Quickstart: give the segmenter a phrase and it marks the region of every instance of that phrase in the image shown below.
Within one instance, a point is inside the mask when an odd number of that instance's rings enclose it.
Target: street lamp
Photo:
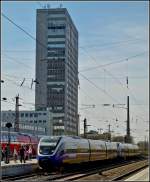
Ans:
[[[9,162],[10,149],[10,141],[11,143],[10,139],[11,141],[10,134],[10,129],[12,126],[12,124],[10,123],[6,123],[6,127],[8,128],[8,164]]]

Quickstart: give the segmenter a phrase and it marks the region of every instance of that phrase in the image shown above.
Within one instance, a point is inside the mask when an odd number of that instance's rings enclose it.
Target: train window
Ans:
[[[45,143],[57,143],[58,140],[59,142],[60,137],[47,137],[49,138],[45,138],[41,139],[41,144],[42,142]]]
[[[56,148],[58,143],[60,139],[60,137],[48,137],[50,138],[45,138],[41,139],[40,148],[39,152],[42,154],[48,155],[53,153],[55,149]]]
[[[40,146],[40,150],[39,151],[41,154],[48,155],[53,153],[56,147],[55,145],[51,145],[53,146],[49,145],[47,146]]]

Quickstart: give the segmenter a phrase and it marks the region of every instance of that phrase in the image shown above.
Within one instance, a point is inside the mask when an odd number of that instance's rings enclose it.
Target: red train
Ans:
[[[16,151],[19,152],[20,147],[23,145],[28,147],[30,144],[32,147],[32,155],[35,156],[36,156],[37,152],[37,146],[40,138],[39,137],[28,134],[25,134],[17,132],[10,132],[10,156],[12,156],[13,155],[14,147],[18,150]],[[6,147],[5,146],[8,144],[8,132],[4,131],[1,131],[1,145],[2,149]]]

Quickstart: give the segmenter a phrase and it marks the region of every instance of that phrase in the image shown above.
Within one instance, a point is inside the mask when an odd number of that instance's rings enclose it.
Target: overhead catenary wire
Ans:
[[[43,47],[45,47],[47,50],[47,47],[37,39],[31,34],[24,29],[20,26],[18,25],[12,20],[2,12],[3,13],[1,13],[3,17],[13,24],[15,26],[22,31],[28,36],[35,41],[40,45]]]
[[[15,103],[11,102],[7,100],[3,101],[5,100],[1,100],[2,102],[10,104],[14,106]],[[26,106],[22,105],[20,105],[22,106],[20,107],[27,108]]]
[[[7,50],[3,49],[2,52],[18,52],[16,53],[21,52],[19,53],[26,52],[34,52],[37,50],[9,50],[5,49]],[[79,49],[90,47],[95,47],[92,45],[82,45],[84,46],[79,46]],[[44,26],[45,30],[46,28],[46,27],[42,22],[38,22],[39,24]],[[107,44],[110,45],[115,43],[108,42]],[[138,41],[135,39],[130,39],[132,40],[127,40],[130,41],[136,41],[134,40]],[[122,43],[124,43],[125,42],[126,44],[126,40],[123,40]],[[103,43],[102,45],[99,46],[103,48]],[[139,41],[141,40],[143,39],[139,39]],[[134,43],[136,42],[132,42]]]
[[[104,69],[105,71],[108,75],[112,76],[112,77],[118,84],[122,86],[122,88],[126,89],[126,85],[125,87],[124,84],[117,78],[109,71],[103,68],[102,67],[103,71]],[[89,53],[84,49],[83,49],[91,59],[95,61],[97,64],[97,62],[93,56],[89,55]],[[141,53],[134,56],[132,57],[136,57],[142,54],[146,54],[144,53],[148,51],[145,51]],[[133,94],[131,94],[132,96],[133,98]],[[98,69],[101,68],[100,66]],[[128,59],[129,59],[129,58],[128,57]],[[126,60],[127,62],[127,59]],[[128,88],[128,90],[129,90],[129,89]],[[130,90],[131,92],[131,89]],[[135,99],[134,98],[134,100],[135,100]]]
[[[4,78],[13,84],[21,88],[20,85],[20,83],[18,83],[15,81],[9,78]],[[35,91],[30,88],[30,87],[23,85],[22,88],[25,88],[29,90],[34,92]]]
[[[102,64],[97,66],[84,69],[80,70],[79,72],[91,71],[92,70],[99,69],[99,68],[108,66],[120,63],[128,61],[126,60],[129,59],[127,60],[132,59],[134,58],[142,55],[146,53],[148,51],[144,51],[140,53],[126,58],[116,61],[110,62],[111,63]]]
[[[121,45],[119,44],[123,44],[126,43],[124,44],[129,43],[131,42],[132,43],[135,43],[131,41],[137,41],[135,42],[140,41],[144,41],[147,39],[135,38],[134,39],[124,40],[119,41],[109,42],[101,44],[87,45],[80,46],[80,48],[86,48],[99,47],[97,48],[102,47],[110,46],[113,47],[111,45],[117,44]]]
[[[40,42],[36,39],[30,34],[22,28],[12,21],[12,20],[2,13],[2,16],[5,17],[5,18],[16,26],[26,34],[29,36],[39,44],[42,46],[44,46],[46,48],[48,47],[46,47],[42,44],[40,43],[42,42]],[[102,90],[101,89],[101,91],[102,91]]]
[[[113,97],[103,89],[95,84],[95,83],[90,80],[84,75],[82,73],[78,73],[84,78],[91,84],[96,88],[108,96],[114,101],[117,103],[119,103],[117,99]]]
[[[47,49],[48,48],[33,36],[25,30],[20,26],[18,25],[3,13],[2,12],[2,16],[6,19],[11,23],[21,30],[22,31],[28,36],[35,41],[37,41],[35,42],[41,45],[41,46]],[[110,96],[109,97],[113,98],[113,97],[109,95],[111,94],[109,94],[102,89],[101,89],[98,87],[94,84],[97,88],[99,88],[99,91],[100,89],[103,93],[107,93],[105,94]],[[82,73],[82,77],[84,77],[85,79],[85,77]],[[67,65],[66,62],[65,64]],[[90,82],[89,79],[88,81]],[[92,81],[91,83],[93,84]]]
[[[15,62],[24,66],[25,66],[25,68],[32,70],[33,70],[33,68],[26,64],[16,60],[16,59],[13,58],[5,54],[1,54],[3,55],[10,60],[14,61]]]

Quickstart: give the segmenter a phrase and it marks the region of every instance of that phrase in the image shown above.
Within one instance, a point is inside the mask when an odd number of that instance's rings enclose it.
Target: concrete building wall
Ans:
[[[43,14],[37,11],[36,26],[36,35],[37,39],[36,44],[36,78],[39,83],[40,84],[36,84],[36,90],[35,99],[36,109],[39,110],[46,110],[47,104],[47,85],[45,84],[47,80],[47,63],[45,59],[47,58],[47,14],[44,10]]]

